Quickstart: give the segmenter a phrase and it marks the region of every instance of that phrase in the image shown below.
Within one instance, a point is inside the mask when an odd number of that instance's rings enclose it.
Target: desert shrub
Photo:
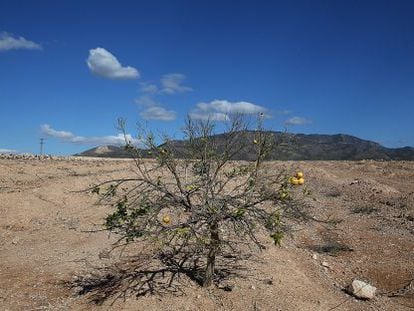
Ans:
[[[112,205],[114,211],[105,219],[105,228],[120,235],[119,243],[145,242],[151,244],[155,259],[167,255],[171,258],[180,258],[180,265],[190,258],[197,257],[197,263],[203,267],[202,284],[209,287],[214,281],[216,261],[220,255],[229,254],[236,257],[249,246],[254,246],[263,250],[262,233],[267,232],[268,238],[273,240],[275,245],[280,245],[287,228],[285,220],[288,216],[297,219],[307,219],[299,203],[295,199],[285,171],[276,171],[264,162],[265,157],[274,146],[275,142],[262,127],[262,116],[258,118],[257,125],[254,131],[247,131],[247,124],[242,116],[234,116],[228,119],[226,131],[220,137],[219,141],[215,135],[216,126],[214,122],[188,119],[184,127],[185,147],[179,149],[173,141],[164,137],[163,145],[157,145],[153,133],[142,134],[141,138],[146,148],[145,154],[153,155],[154,160],[143,159],[142,151],[128,143],[126,147],[134,156],[134,167],[129,176],[122,179],[106,181],[95,186],[93,191],[101,196],[105,202]],[[254,151],[254,161],[231,161],[237,154],[248,149]],[[125,124],[122,120],[119,127],[125,134]]]

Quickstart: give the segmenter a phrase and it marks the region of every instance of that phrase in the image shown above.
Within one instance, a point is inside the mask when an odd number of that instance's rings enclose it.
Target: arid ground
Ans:
[[[305,174],[306,184],[311,193],[307,200],[316,218],[336,222],[335,226],[314,222],[294,226],[294,230],[283,242],[281,247],[273,246],[270,238],[265,250],[257,254],[253,261],[245,262],[238,276],[227,281],[233,285],[231,291],[218,288],[202,289],[183,275],[175,286],[176,291],[138,297],[131,292],[125,296],[121,287],[116,287],[117,279],[103,275],[102,291],[80,285],[79,280],[93,278],[102,267],[124,267],[118,250],[108,252],[117,237],[104,231],[90,232],[102,228],[103,219],[110,211],[109,207],[96,205],[97,196],[81,191],[94,183],[131,174],[132,160],[82,159],[49,159],[45,160],[1,159],[0,164],[0,310],[309,310],[414,310],[414,289],[396,292],[414,279],[414,162],[382,162],[370,161],[348,162],[273,162],[274,170],[284,167],[293,172],[300,168]],[[352,298],[344,289],[355,278],[368,282],[378,288],[375,299],[365,301]]]

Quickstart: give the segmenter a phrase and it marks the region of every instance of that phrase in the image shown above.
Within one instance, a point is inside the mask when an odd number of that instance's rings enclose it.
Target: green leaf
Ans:
[[[282,232],[276,232],[270,235],[270,236],[273,240],[275,245],[280,247],[281,246],[281,242],[284,237],[284,233]]]

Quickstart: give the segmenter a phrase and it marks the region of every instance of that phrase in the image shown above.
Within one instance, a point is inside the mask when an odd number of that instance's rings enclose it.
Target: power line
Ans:
[[[40,138],[40,155],[43,155],[45,140],[45,138]]]

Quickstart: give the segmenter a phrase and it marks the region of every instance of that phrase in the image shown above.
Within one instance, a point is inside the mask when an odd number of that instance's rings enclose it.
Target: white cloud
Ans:
[[[170,121],[176,119],[176,112],[165,108],[157,102],[156,98],[164,94],[170,95],[178,93],[182,93],[192,91],[190,87],[183,85],[183,81],[186,79],[185,75],[178,73],[164,74],[160,81],[160,85],[148,82],[144,82],[140,83],[140,91],[144,94],[134,101],[139,105],[145,108],[140,114],[141,117],[146,120],[153,120]]]
[[[161,92],[167,94],[171,94],[188,92],[193,90],[193,89],[187,86],[182,85],[183,82],[186,78],[186,76],[182,74],[178,73],[170,73],[172,74],[167,74],[162,76],[161,81],[161,85],[162,87]]]
[[[6,32],[1,32],[0,35],[0,51],[6,51],[16,49],[21,49],[38,50],[42,50],[42,46],[41,45],[34,42],[28,40],[23,37],[14,37],[10,34]]]
[[[140,114],[141,117],[146,120],[153,120],[170,121],[175,120],[176,116],[176,115],[175,111],[169,110],[166,109],[160,106],[154,106],[146,108],[144,111],[143,110]]]
[[[92,73],[96,75],[104,78],[113,79],[134,79],[139,78],[140,75],[137,69],[129,66],[123,67],[116,57],[104,48],[98,47],[89,51],[89,56],[87,60],[87,64]]]
[[[142,106],[146,109],[140,112],[140,116],[144,119],[149,120],[171,121],[176,119],[176,112],[172,110],[168,110],[160,105],[152,96],[144,95],[134,100],[138,105]]]
[[[200,119],[205,120],[207,119],[215,121],[223,121],[228,120],[228,116],[234,114],[241,114],[250,115],[262,113],[268,118],[267,109],[261,106],[247,102],[243,101],[236,102],[232,102],[225,100],[214,100],[208,103],[198,103],[195,109],[190,113],[190,117],[194,119]]]
[[[292,114],[292,111],[290,110],[285,109],[283,110],[279,110],[273,111],[274,114],[278,116],[280,116]]]
[[[158,106],[160,105],[155,101],[156,100],[152,97],[147,95],[143,95],[136,99],[135,98],[135,103],[137,103],[137,104],[145,107]]]
[[[192,91],[194,90],[190,87],[183,85],[183,83],[186,78],[185,74],[177,73],[169,73],[171,74],[166,74],[161,77],[159,86],[155,83],[149,82],[144,82],[140,83],[140,92],[147,94],[165,94],[170,95],[179,93],[183,93]]]
[[[41,132],[45,135],[59,139],[61,142],[77,144],[84,145],[125,145],[125,139],[123,134],[104,136],[90,137],[78,136],[68,131],[61,131],[53,129],[50,125],[44,123],[41,127]],[[128,133],[125,138],[134,145],[138,145],[140,142],[139,140],[134,138]]]
[[[0,154],[4,153],[9,154],[14,154],[18,153],[18,151],[13,149],[4,149],[0,148]]]
[[[192,111],[194,112],[190,112],[189,115],[192,119],[201,120],[220,121],[228,121],[229,119],[229,114],[214,112],[210,112],[207,114],[197,111]]]
[[[151,83],[143,82],[141,83],[140,84],[140,88],[141,92],[149,94],[153,94],[157,93],[159,89],[158,89],[157,85]]]
[[[291,118],[290,118],[285,121],[284,124],[286,126],[291,126],[306,125],[311,123],[311,121],[305,118],[296,116]]]

